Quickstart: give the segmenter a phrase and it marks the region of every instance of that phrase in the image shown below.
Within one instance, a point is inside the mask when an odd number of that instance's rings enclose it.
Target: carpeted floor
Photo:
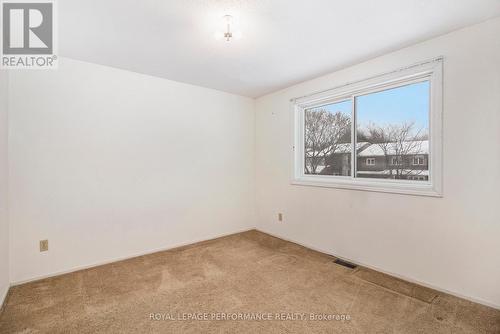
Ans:
[[[251,231],[190,246],[136,258],[18,286],[12,288],[0,318],[0,333],[309,333],[500,333],[500,311],[436,292],[363,268],[349,269],[333,263],[333,258],[255,231]]]

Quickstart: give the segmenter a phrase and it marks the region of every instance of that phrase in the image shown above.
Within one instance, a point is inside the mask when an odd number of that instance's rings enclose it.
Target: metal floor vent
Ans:
[[[358,266],[354,264],[340,259],[337,259],[333,262],[335,263],[342,266],[352,269],[358,268],[356,267]]]

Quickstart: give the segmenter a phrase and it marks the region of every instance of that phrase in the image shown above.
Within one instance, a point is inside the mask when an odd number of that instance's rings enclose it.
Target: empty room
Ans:
[[[0,119],[0,333],[359,333],[500,334],[500,0],[141,0],[1,0]]]

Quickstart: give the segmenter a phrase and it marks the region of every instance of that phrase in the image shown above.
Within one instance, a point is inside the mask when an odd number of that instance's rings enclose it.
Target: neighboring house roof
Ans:
[[[351,143],[341,143],[343,144],[338,144],[336,145],[335,154],[344,153],[351,153]],[[355,144],[358,152],[371,144],[367,143],[369,142],[360,142]],[[327,149],[325,149],[321,151],[316,151],[314,152],[313,156],[321,156],[325,154],[325,152],[326,152],[330,151],[330,147]],[[313,153],[312,151],[308,151],[309,155]]]
[[[404,149],[399,149],[397,143],[387,143],[387,155],[399,155],[398,151],[402,151],[406,153],[406,155],[423,154],[429,154],[429,140],[425,140],[421,141],[410,141],[402,143]],[[385,156],[384,151],[380,144],[372,144],[362,150],[358,155],[363,157],[376,156]]]
[[[341,144],[337,145],[337,147],[335,153],[351,153],[351,143],[343,143],[345,144]],[[356,149],[358,152],[370,144],[367,142],[357,142],[356,145]]]
[[[407,155],[424,154],[429,154],[429,140],[424,140],[422,141],[410,141],[402,143],[403,149],[399,149],[397,143],[387,143],[387,155],[398,155],[397,151],[404,151]],[[371,144],[367,142],[356,142],[356,149],[359,157],[383,156],[385,155],[383,150],[380,144]],[[337,144],[335,154],[347,153],[351,153],[351,143],[344,143],[340,144]],[[328,152],[329,148],[322,151],[318,151],[314,152],[313,156],[321,156]],[[313,152],[309,151],[308,153],[310,154]]]

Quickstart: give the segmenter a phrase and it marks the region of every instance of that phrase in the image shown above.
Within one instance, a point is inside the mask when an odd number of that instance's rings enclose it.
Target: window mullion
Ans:
[[[356,100],[354,95],[352,96],[351,97],[351,104],[352,108],[351,113],[351,141],[352,145],[351,150],[351,178],[353,179],[355,178],[356,164],[356,144],[357,146],[356,140],[357,142],[356,133]]]

